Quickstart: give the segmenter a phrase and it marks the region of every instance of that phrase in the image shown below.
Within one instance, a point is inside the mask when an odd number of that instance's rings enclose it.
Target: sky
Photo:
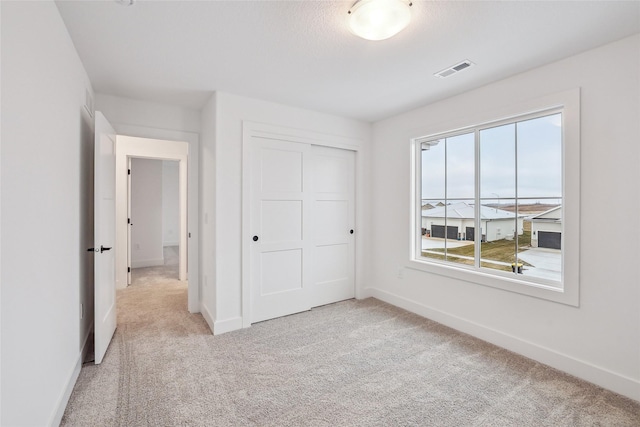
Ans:
[[[486,203],[495,203],[499,197],[502,203],[509,203],[504,199],[516,197],[516,179],[518,197],[534,197],[544,204],[546,196],[554,198],[550,203],[556,203],[562,196],[562,152],[561,113],[481,130],[479,143],[480,151],[480,174],[481,198],[486,199]],[[422,151],[422,199],[445,200],[445,172],[447,177],[447,199],[474,198],[474,134],[473,132],[440,140],[428,150]],[[516,160],[519,173],[516,177]]]

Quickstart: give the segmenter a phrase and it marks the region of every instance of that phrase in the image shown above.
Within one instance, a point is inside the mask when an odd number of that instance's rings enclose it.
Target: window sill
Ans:
[[[532,282],[514,277],[508,277],[508,273],[504,276],[492,273],[492,274],[442,263],[414,259],[405,267],[415,270],[485,286],[499,289],[546,300],[577,307],[579,306],[579,300],[576,286],[573,292],[565,286],[564,289],[560,284],[556,285]]]

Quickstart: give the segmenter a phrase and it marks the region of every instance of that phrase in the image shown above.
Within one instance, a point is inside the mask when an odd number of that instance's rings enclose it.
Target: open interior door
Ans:
[[[127,158],[127,165],[128,169],[127,178],[127,241],[127,286],[131,285],[132,281],[131,266],[131,255],[132,251],[131,238],[132,234],[131,209],[131,177],[132,163],[131,158]]]
[[[94,186],[94,225],[95,285],[95,324],[94,328],[95,344],[95,363],[100,364],[103,359],[116,328],[115,249],[115,157],[116,135],[114,130],[101,112],[95,111],[95,153]]]

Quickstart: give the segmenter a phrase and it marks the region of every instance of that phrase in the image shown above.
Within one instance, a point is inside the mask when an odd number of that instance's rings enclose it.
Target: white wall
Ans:
[[[242,194],[242,122],[246,120],[354,138],[366,147],[370,137],[370,124],[354,120],[234,95],[218,92],[205,108],[202,115],[203,133],[203,171],[215,170],[215,177],[203,175],[202,191],[205,196],[203,213],[208,219],[209,225],[204,224],[203,244],[205,256],[215,256],[215,280],[211,282],[213,268],[208,267],[209,259],[204,259],[202,263],[208,289],[203,290],[206,298],[203,302],[210,313],[215,313],[215,333],[235,329],[241,325],[241,228],[242,212],[241,208]],[[362,174],[357,177],[357,209],[363,207],[364,194],[366,186],[363,173],[366,155],[366,149],[358,156],[356,169]],[[358,222],[359,238],[364,239],[366,235],[366,225],[362,215]],[[363,253],[357,253],[356,265],[363,265]],[[211,229],[212,212],[215,214],[215,230]],[[363,280],[364,272],[356,272],[357,280]],[[215,194],[215,201],[211,201],[211,194]],[[211,238],[216,246],[211,248]],[[357,214],[362,214],[362,209]]]
[[[627,233],[595,233],[604,223],[636,223],[640,209],[640,167],[640,129],[637,124],[640,113],[640,35],[620,41],[376,123],[373,130],[372,195],[372,245],[370,294],[387,300],[629,396],[640,399],[640,277],[636,266],[640,256],[638,227]],[[577,87],[581,87],[581,106],[580,307],[574,307],[409,269],[405,270],[404,279],[398,278],[397,265],[408,265],[410,242],[410,157],[409,140],[430,127],[442,128],[462,117],[475,117],[482,111],[489,111]],[[603,198],[618,209],[608,209],[602,206]]]
[[[2,146],[2,136],[0,131],[0,190],[2,187],[2,164],[1,160]],[[2,334],[0,333],[0,385],[2,384],[2,364],[1,359],[2,351],[1,338]],[[0,386],[0,424],[2,419],[2,387]],[[1,230],[2,228],[2,209],[1,196],[0,199],[0,237],[2,234]],[[0,279],[2,276],[2,271],[1,267],[2,263],[2,252],[1,248],[2,246],[0,243]],[[1,26],[2,19],[2,9],[0,6],[0,32],[2,25]],[[2,317],[0,313],[0,332],[2,331]],[[2,307],[1,290],[1,283],[0,286],[0,307]],[[0,101],[2,98],[2,86],[0,83]],[[1,109],[2,102],[0,102],[0,117],[2,116]],[[0,66],[0,81],[1,79],[2,71]]]
[[[81,366],[81,348],[92,321],[93,254],[85,250],[92,245],[92,153],[93,139],[90,121],[83,109],[86,89],[90,89],[90,84],[54,2],[1,2],[2,104],[1,128],[2,234],[1,249],[2,315],[2,417],[0,424],[4,426],[41,426],[57,424]],[[84,320],[80,319],[80,303],[85,303]]]
[[[156,266],[164,264],[163,243],[163,162],[159,160],[132,158],[131,164],[131,268]]]
[[[215,279],[217,270],[216,249],[216,230],[215,226],[216,214],[216,155],[215,151],[217,116],[217,94],[214,93],[203,108],[201,116],[201,144],[200,169],[201,173],[200,180],[200,210],[201,227],[200,258],[201,312],[213,332],[216,316],[216,283]]]
[[[200,118],[200,111],[173,105],[160,104],[97,93],[95,99],[96,110],[102,111],[113,126],[118,134],[159,140],[184,141],[189,145],[188,189],[189,194],[188,231],[192,237],[188,240],[189,252],[199,254],[188,258],[189,270],[189,300],[190,312],[198,311],[192,305],[192,295],[198,295],[201,281],[198,276],[200,259],[200,232],[201,220],[199,199],[203,196],[200,190],[200,150],[199,146]],[[118,288],[126,288],[126,269],[122,270],[119,266],[126,266],[126,252],[117,253],[116,284]],[[118,231],[116,241],[117,248],[126,243],[120,241],[126,238],[126,232]],[[116,179],[116,186],[119,187],[123,178],[118,175]],[[117,166],[126,160],[118,157]],[[197,292],[192,292],[192,286]]]
[[[177,246],[179,243],[179,165],[178,161],[165,161],[162,161],[162,226],[163,246]]]
[[[122,133],[124,125],[133,125],[161,129],[200,133],[200,111],[172,105],[154,103],[99,93],[95,94],[95,108],[103,113],[118,133]],[[130,136],[153,137],[146,135],[132,135]]]

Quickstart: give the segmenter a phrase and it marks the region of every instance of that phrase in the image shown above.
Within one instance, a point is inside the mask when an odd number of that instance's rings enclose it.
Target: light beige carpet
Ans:
[[[118,293],[118,328],[102,365],[84,365],[62,421],[63,426],[640,426],[640,404],[474,338],[376,300],[351,300],[314,309],[308,312],[257,324],[248,329],[213,337],[201,316],[187,313],[186,285],[173,278],[141,274],[132,286]]]

